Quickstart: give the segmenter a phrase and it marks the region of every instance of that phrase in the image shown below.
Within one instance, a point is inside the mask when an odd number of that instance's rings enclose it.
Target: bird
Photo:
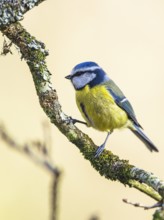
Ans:
[[[135,113],[131,104],[120,89],[114,82],[98,64],[94,62],[90,61],[86,61],[78,64],[73,68],[70,74],[65,77],[65,78],[70,80],[75,90],[76,98],[76,103],[78,108],[81,113],[82,117],[84,118],[85,122],[74,119],[74,123],[77,122],[85,124],[89,127],[93,127],[95,129],[100,131],[107,132],[107,135],[104,142],[96,149],[95,157],[100,156],[104,149],[108,139],[112,132],[116,129],[127,128],[131,130],[146,146],[151,152],[153,151],[158,152],[157,148],[149,138],[147,137],[137,119]]]

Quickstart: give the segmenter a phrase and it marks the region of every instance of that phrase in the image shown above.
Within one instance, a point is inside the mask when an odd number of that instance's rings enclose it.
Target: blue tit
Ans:
[[[144,133],[142,128],[137,119],[131,104],[130,103],[118,86],[114,83],[100,66],[94,62],[84,62],[75,66],[72,71],[71,74],[65,77],[66,79],[70,79],[75,89],[76,93],[76,102],[79,109],[87,125],[92,127],[100,131],[107,131],[107,136],[103,144],[97,148],[96,157],[100,155],[104,149],[108,138],[114,129],[129,128],[146,146],[150,151],[154,151],[158,152],[158,150],[151,140]]]

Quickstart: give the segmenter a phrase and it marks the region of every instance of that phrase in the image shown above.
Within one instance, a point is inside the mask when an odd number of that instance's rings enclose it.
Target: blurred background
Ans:
[[[106,147],[123,159],[128,159],[130,163],[153,173],[160,178],[164,180],[163,172],[164,162],[163,158],[164,150],[163,126],[164,122],[163,114],[164,110],[164,30],[164,1],[160,0],[153,1],[149,0],[101,0],[81,0],[61,1],[46,1],[26,14],[22,23],[27,30],[39,40],[45,43],[50,54],[47,58],[47,64],[52,75],[53,84],[58,93],[60,102],[65,113],[79,119],[81,116],[76,106],[74,90],[69,81],[64,78],[77,63],[84,61],[96,61],[120,87],[132,103],[139,121],[144,128],[146,133],[158,147],[160,153],[150,153],[143,144],[129,130],[114,131]],[[156,202],[134,189],[130,189],[117,182],[109,181],[99,175],[82,156],[77,148],[72,144],[60,133],[56,127],[51,126],[52,142],[52,156],[55,162],[63,171],[60,187],[58,205],[59,220],[72,219],[84,220],[95,214],[102,220],[113,219],[119,220],[124,219],[151,219],[153,210],[147,211],[127,205],[122,202],[123,198],[149,205]],[[32,220],[36,219],[45,220],[49,219],[50,192],[51,176],[45,171],[20,154],[8,148],[4,143],[0,140],[0,219],[11,220]],[[12,49],[13,55],[1,56],[0,61],[1,70],[0,91],[0,118],[13,136],[21,143],[31,140],[43,139],[42,122],[48,120],[39,104],[30,72],[24,60],[20,60],[20,55],[13,45]],[[98,146],[107,135],[81,125],[77,125],[82,130],[90,136]],[[0,34],[0,43],[2,49],[4,37]]]

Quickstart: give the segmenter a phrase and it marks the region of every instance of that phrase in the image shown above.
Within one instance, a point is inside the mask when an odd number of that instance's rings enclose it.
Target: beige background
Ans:
[[[149,171],[164,179],[163,172],[164,162],[163,158],[164,150],[163,126],[164,122],[164,85],[164,2],[160,0],[153,1],[149,0],[101,0],[74,0],[70,1],[46,1],[26,14],[22,23],[29,32],[45,43],[50,53],[46,60],[52,75],[53,85],[57,90],[64,112],[76,118],[81,118],[75,104],[74,91],[69,81],[65,80],[64,76],[69,74],[74,65],[80,62],[88,60],[96,61],[108,72],[110,77],[120,86],[133,105],[138,118],[147,133],[158,147],[160,152],[151,154],[137,138],[129,130],[117,131],[111,136],[108,147],[121,158],[128,159],[132,164]],[[81,155],[78,149],[70,143],[56,128],[52,126],[53,147],[52,152],[54,160],[63,171],[59,202],[59,220],[74,219],[82,220],[87,219],[94,213],[100,216],[101,220],[114,219],[151,219],[152,211],[146,211],[126,205],[122,202],[122,198],[127,198],[132,201],[150,205],[155,202],[135,190],[124,186],[119,183],[109,181],[99,175]],[[0,219],[7,220],[32,220],[36,219],[43,220],[48,219],[49,209],[50,175],[17,152],[11,150],[0,141]],[[5,57],[0,57],[1,76],[0,85],[0,120],[4,122],[12,135],[22,143],[30,139],[41,139],[43,135],[41,124],[46,117],[39,105],[31,75],[25,61],[20,61],[20,55],[13,46],[13,54]],[[106,134],[78,125],[82,130],[91,136],[96,144],[102,143]],[[1,48],[3,43],[3,38],[1,34],[0,39]]]

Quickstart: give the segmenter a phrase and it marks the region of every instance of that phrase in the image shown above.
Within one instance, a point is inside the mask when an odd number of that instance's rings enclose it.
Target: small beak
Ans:
[[[66,77],[65,75],[65,78],[70,80],[71,79],[71,75],[67,75]]]

